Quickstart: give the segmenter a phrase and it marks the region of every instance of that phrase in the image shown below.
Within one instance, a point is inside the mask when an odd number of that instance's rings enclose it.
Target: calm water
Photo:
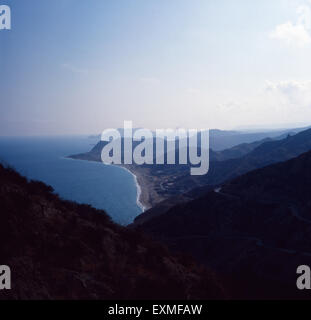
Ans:
[[[52,186],[55,190],[62,198],[79,202],[90,204],[99,209],[103,209],[117,222],[123,224],[131,223],[133,220],[141,211],[136,202],[137,195],[137,191],[134,178],[130,173],[120,168],[113,166],[107,166],[100,163],[66,159],[64,157],[68,155],[89,151],[97,141],[84,137],[76,137],[22,138],[8,138],[0,137],[0,161],[4,161],[29,178],[40,180]]]

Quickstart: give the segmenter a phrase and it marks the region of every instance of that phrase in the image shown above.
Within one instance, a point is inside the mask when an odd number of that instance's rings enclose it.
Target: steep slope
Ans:
[[[310,198],[311,184],[311,151],[296,158],[247,173],[206,194],[192,201],[175,206],[166,212],[142,223],[138,227],[169,245],[172,249],[179,251],[185,251],[192,254],[200,261],[222,273],[224,279],[232,282],[237,290],[236,294],[241,297],[266,298],[295,298],[301,295],[296,286],[296,270],[298,266],[304,264],[311,265],[311,202]],[[290,145],[290,141],[282,144]]]
[[[252,151],[260,145],[264,143],[273,140],[270,138],[267,138],[249,143],[245,143],[237,145],[225,150],[217,151],[210,150],[210,161],[223,161],[231,159],[240,158],[244,156]]]
[[[140,223],[158,215],[161,215],[168,211],[173,205],[181,204],[196,198],[205,192],[218,186],[227,181],[250,171],[275,163],[293,158],[311,149],[311,128],[292,136],[288,135],[285,139],[277,140],[270,140],[262,143],[256,142],[243,147],[249,150],[253,147],[255,147],[252,151],[240,158],[232,159],[221,161],[211,161],[210,165],[210,169],[207,175],[195,177],[189,175],[189,171],[180,166],[178,173],[172,178],[172,182],[169,178],[166,184],[174,188],[175,194],[169,193],[173,196],[158,203],[135,219],[135,223]],[[231,154],[235,148],[224,150],[223,153]],[[238,150],[242,151],[242,146],[238,146]]]
[[[135,231],[114,224],[105,212],[94,209],[86,205],[82,205],[62,200],[52,192],[52,188],[40,182],[28,181],[12,170],[0,166],[0,264],[9,265],[12,273],[12,290],[0,290],[0,299],[158,299],[170,299],[174,298],[189,299],[224,298],[223,291],[213,274],[195,265],[191,259],[171,255],[165,247],[152,241]]]
[[[250,171],[275,163],[288,160],[298,156],[303,153],[311,150],[311,129],[309,129],[292,136],[288,135],[286,139],[269,141],[261,144],[251,152],[240,158],[223,161],[211,161],[210,165],[210,169],[207,175],[193,178],[186,172],[182,172],[175,181],[176,185],[180,186],[193,185],[199,186],[210,185],[217,185]]]

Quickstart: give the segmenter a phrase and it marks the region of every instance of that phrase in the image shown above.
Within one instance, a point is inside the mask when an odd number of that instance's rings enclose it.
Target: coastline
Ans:
[[[157,191],[158,179],[150,173],[150,168],[145,168],[141,166],[129,165],[116,165],[123,168],[124,168],[130,172],[131,174],[135,176],[140,190],[139,195],[139,202],[144,208],[144,212],[148,210],[161,201],[165,200],[165,197],[159,195]]]
[[[137,196],[136,200],[137,206],[143,211],[140,213],[144,213],[147,210],[152,207],[151,203],[147,200],[151,197],[148,191],[150,189],[150,185],[148,183],[136,170],[134,171],[133,169],[123,165],[118,165],[112,164],[112,165],[117,167],[122,168],[130,173],[134,178],[135,183],[137,191]],[[70,160],[88,161],[92,162],[103,163],[94,158],[94,159],[85,158],[83,155],[79,155],[75,156],[68,156],[63,158]]]
[[[138,182],[137,175],[134,173],[129,169],[123,166],[114,165],[121,168],[122,168],[131,174],[134,178],[135,183],[136,185],[137,193],[137,197],[136,201],[137,205],[142,211],[142,213],[146,211],[147,209],[142,202],[142,198],[141,200],[142,194],[142,189],[139,183]]]

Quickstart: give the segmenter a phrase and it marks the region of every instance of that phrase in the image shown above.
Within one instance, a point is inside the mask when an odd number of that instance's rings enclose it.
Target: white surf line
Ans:
[[[138,182],[137,177],[135,174],[125,167],[121,166],[117,166],[121,168],[122,168],[131,174],[134,178],[135,184],[136,184],[137,194],[137,200],[136,198],[137,206],[144,212],[146,209],[143,205],[140,200],[141,192],[141,187]]]

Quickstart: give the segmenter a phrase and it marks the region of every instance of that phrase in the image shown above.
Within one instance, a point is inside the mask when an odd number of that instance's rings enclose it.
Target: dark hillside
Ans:
[[[12,290],[0,291],[0,299],[163,299],[203,299],[224,298],[223,292],[213,274],[195,265],[191,259],[171,255],[165,247],[150,240],[137,232],[114,224],[105,213],[86,205],[82,205],[62,200],[52,192],[52,188],[40,182],[28,181],[13,170],[0,166],[0,264],[9,265],[12,273]]]
[[[299,265],[311,265],[311,151],[296,158],[247,173],[194,200],[174,206],[163,214],[142,222],[138,227],[164,242],[177,251],[185,251],[195,256],[199,261],[216,270],[226,279],[234,284],[235,296],[246,298],[293,298],[300,297],[301,293],[296,287],[296,270]]]

